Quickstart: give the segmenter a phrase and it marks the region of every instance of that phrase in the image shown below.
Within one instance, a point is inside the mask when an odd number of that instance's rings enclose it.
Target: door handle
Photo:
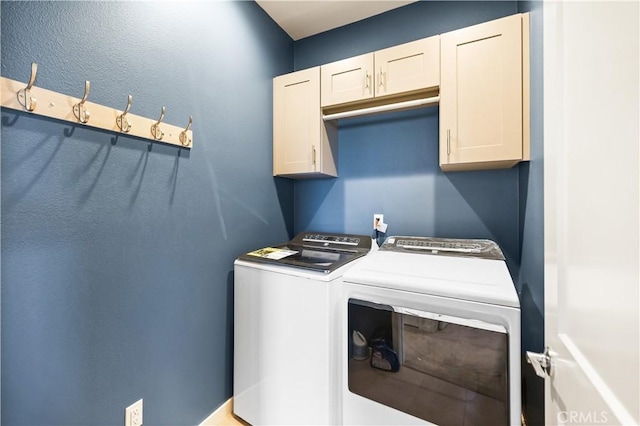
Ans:
[[[545,378],[553,377],[554,371],[553,361],[550,353],[551,351],[548,345],[545,349],[544,353],[536,353],[528,351],[526,352],[527,362],[532,365],[536,373],[540,377]]]

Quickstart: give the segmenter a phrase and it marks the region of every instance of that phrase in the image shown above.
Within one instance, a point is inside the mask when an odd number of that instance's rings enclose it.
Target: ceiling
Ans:
[[[336,28],[412,3],[417,0],[282,0],[256,0],[257,4],[294,40],[298,40],[313,35]]]

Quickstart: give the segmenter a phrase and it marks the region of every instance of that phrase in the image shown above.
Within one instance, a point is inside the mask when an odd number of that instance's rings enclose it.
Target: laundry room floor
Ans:
[[[250,424],[235,416],[231,413],[230,412],[226,414],[226,415],[221,421],[217,423],[217,426],[250,426]]]

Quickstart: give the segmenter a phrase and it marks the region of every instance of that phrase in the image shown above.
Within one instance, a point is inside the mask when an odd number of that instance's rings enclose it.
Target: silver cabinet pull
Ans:
[[[316,163],[316,150],[315,145],[312,145],[312,164],[314,167],[315,169]]]
[[[382,67],[380,67],[379,77],[378,86],[379,88],[385,86],[386,81],[386,76],[384,72]]]
[[[447,129],[447,155],[450,155],[451,151],[450,146],[450,129]]]
[[[364,88],[367,89],[368,89],[370,95],[372,93],[372,89],[371,80],[372,75],[367,72],[369,71],[365,70],[364,71],[365,75],[364,76]]]

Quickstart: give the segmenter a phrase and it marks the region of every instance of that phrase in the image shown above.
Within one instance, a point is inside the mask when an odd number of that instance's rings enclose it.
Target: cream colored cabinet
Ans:
[[[518,14],[441,35],[440,132],[440,166],[445,171],[507,168],[529,158],[529,35],[528,14]]]
[[[425,101],[437,102],[439,93],[440,134],[439,139],[439,162],[443,171],[507,168],[529,159],[529,14],[519,14],[432,37],[427,38],[274,78],[273,83],[273,175],[294,178],[337,177],[337,120],[346,116],[370,114],[389,109],[405,109],[426,105]]]
[[[321,106],[323,107],[374,98],[374,79],[373,75],[374,63],[374,54],[370,53],[335,62],[321,66]]]
[[[323,108],[338,105],[369,100],[375,98],[400,94],[405,95],[418,91],[437,87],[440,82],[440,45],[439,36],[434,36],[367,54],[327,64],[321,67],[321,104]]]
[[[320,67],[313,68],[275,77],[273,81],[273,175],[295,178],[316,177],[337,177],[337,123],[324,123],[320,106]]]

